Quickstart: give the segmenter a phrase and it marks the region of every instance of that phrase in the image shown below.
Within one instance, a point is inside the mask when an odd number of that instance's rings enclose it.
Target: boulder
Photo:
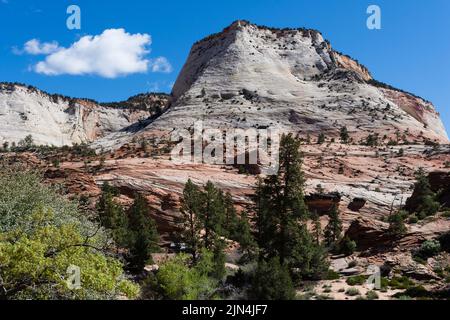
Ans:
[[[366,199],[362,198],[355,198],[349,203],[348,207],[351,211],[358,212],[366,205]]]
[[[388,232],[388,224],[377,220],[365,218],[360,217],[353,221],[347,231],[346,234],[351,240],[355,241],[357,245],[357,249],[360,251],[365,251],[369,249],[381,249],[387,247],[392,247],[393,241],[395,240]]]

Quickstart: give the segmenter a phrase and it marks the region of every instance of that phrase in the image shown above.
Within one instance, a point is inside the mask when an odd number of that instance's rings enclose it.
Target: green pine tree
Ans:
[[[225,216],[224,204],[223,197],[223,192],[215,187],[212,182],[208,181],[205,187],[204,196],[204,204],[201,208],[199,218],[202,223],[202,227],[204,231],[204,238],[203,236],[204,247],[207,249],[212,250],[215,242],[218,236],[223,235],[224,231],[222,227],[224,222]]]
[[[200,189],[189,179],[187,182],[183,191],[183,196],[181,200],[181,230],[182,228],[181,236],[182,240],[188,245],[192,253],[193,260],[197,261],[199,251],[201,243],[201,224],[199,218],[200,213],[203,203],[203,195]]]
[[[341,128],[340,132],[340,136],[341,142],[346,143],[344,144],[348,143],[350,137],[349,136],[348,130],[345,126]]]
[[[300,142],[291,135],[284,135],[281,140],[280,149],[280,168],[278,174],[259,181],[257,186],[255,207],[256,213],[256,224],[257,242],[260,247],[261,259],[267,259],[273,257],[279,257],[281,265],[287,265],[292,269],[300,269],[300,274],[307,276],[313,274],[321,273],[326,262],[323,248],[313,238],[306,228],[306,221],[310,217],[304,201],[304,177],[301,169],[302,161],[300,150]]]
[[[97,209],[100,219],[102,226],[110,230],[116,243],[120,246],[126,246],[127,242],[128,224],[127,217],[122,206],[113,199],[118,195],[117,189],[105,182],[102,186],[102,193],[99,200],[97,204]]]
[[[146,263],[150,261],[151,253],[157,252],[159,248],[158,246],[159,236],[157,230],[155,221],[151,218],[148,204],[145,198],[140,194],[135,194],[134,202],[129,211],[129,247],[130,255],[128,260],[131,269],[142,270]]]
[[[251,299],[262,300],[293,300],[295,297],[295,290],[287,266],[281,264],[278,258],[274,257],[267,262],[263,260],[260,261],[254,276],[251,288],[249,293]]]
[[[320,221],[320,215],[315,212],[312,215],[311,213],[311,218],[313,225],[312,234],[317,244],[320,244],[320,238],[322,234],[322,229]]]
[[[325,134],[321,132],[318,137],[317,145],[318,144],[322,144],[324,143],[326,139]]]
[[[339,215],[339,211],[336,205],[334,205],[330,212],[328,213],[330,219],[329,222],[324,231],[324,236],[325,242],[327,246],[332,247],[336,244],[337,244],[341,237],[342,229],[342,222],[340,219]]]

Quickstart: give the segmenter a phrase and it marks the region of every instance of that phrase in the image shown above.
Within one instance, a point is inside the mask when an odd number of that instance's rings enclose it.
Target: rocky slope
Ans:
[[[412,259],[411,252],[425,240],[432,239],[449,230],[450,222],[442,213],[415,224],[408,224],[406,236],[395,240],[387,234],[387,215],[402,208],[409,197],[408,204],[414,204],[414,172],[421,167],[431,173],[430,182],[435,191],[441,190],[440,201],[448,206],[450,146],[446,132],[432,103],[374,80],[368,69],[349,57],[335,51],[316,30],[283,30],[261,27],[241,21],[195,44],[173,90],[172,96],[140,95],[122,103],[100,104],[91,101],[51,96],[32,88],[8,84],[0,85],[0,120],[3,125],[0,129],[0,142],[18,140],[31,133],[37,142],[56,144],[81,141],[94,141],[92,146],[109,151],[99,155],[82,156],[64,153],[42,157],[36,154],[0,153],[0,162],[27,163],[30,167],[43,169],[47,182],[63,184],[71,196],[88,198],[93,209],[100,193],[100,186],[106,181],[120,189],[119,201],[130,205],[134,192],[142,193],[147,199],[165,246],[174,240],[173,233],[177,228],[180,198],[184,185],[189,178],[200,186],[209,180],[225,191],[230,191],[238,208],[250,209],[256,181],[256,175],[239,173],[237,167],[205,164],[176,164],[169,159],[171,143],[166,135],[176,128],[190,128],[195,120],[203,120],[205,126],[220,128],[236,127],[257,128],[273,127],[298,133],[303,139],[304,169],[307,182],[307,203],[311,210],[321,213],[322,227],[329,222],[326,213],[334,204],[338,205],[346,234],[358,242],[358,253],[346,258],[332,257],[332,268],[345,275],[363,273],[370,264],[382,265],[389,262],[399,272],[412,277],[435,279],[434,261],[422,266]],[[340,143],[338,136],[342,126],[348,127],[351,140],[348,144]],[[374,133],[379,133],[378,145],[364,145],[361,140]],[[316,144],[320,132],[327,134],[325,144]],[[337,279],[335,292],[344,284]],[[348,266],[355,261],[359,262],[357,268]],[[32,110],[23,113],[24,105]]]
[[[167,112],[139,133],[146,134],[150,132],[169,131],[176,128],[191,128],[194,121],[202,120],[205,127],[218,128],[236,127],[249,128],[278,128],[284,131],[294,131],[304,136],[308,134],[315,135],[322,131],[331,136],[337,136],[340,128],[346,126],[354,140],[362,139],[369,133],[378,133],[382,136],[395,137],[396,133],[407,131],[407,139],[420,141],[429,140],[441,143],[448,143],[448,136],[438,114],[430,102],[374,80],[368,69],[353,59],[334,50],[318,31],[303,29],[273,29],[259,26],[243,21],[237,21],[219,33],[208,37],[194,44],[187,60],[174,86],[172,107]],[[109,141],[126,141],[129,137],[115,134]],[[99,144],[111,145],[106,139]]]
[[[8,83],[0,83],[0,143],[8,142],[9,144],[16,143],[28,135],[32,136],[36,144],[42,144],[60,146],[83,142],[88,143],[108,134],[117,131],[162,112],[168,104],[168,97],[164,95],[158,95],[150,94],[133,97],[126,101],[117,103],[101,104],[91,100],[70,98],[58,95],[51,95],[30,86]]]

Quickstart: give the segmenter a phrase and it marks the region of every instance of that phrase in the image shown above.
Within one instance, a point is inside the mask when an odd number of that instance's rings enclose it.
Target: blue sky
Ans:
[[[414,93],[432,101],[440,113],[449,132],[450,123],[450,0],[410,0],[310,0],[271,0],[184,1],[178,0],[167,1],[137,0],[118,1],[86,0],[0,0],[0,81],[16,81],[31,84],[49,92],[91,98],[101,101],[121,100],[138,93],[150,91],[169,91],[186,59],[192,44],[206,35],[220,31],[234,20],[243,19],[259,24],[277,27],[304,27],[319,29],[330,42],[334,48],[355,58],[368,67],[376,79]],[[39,74],[35,66],[46,59],[46,55],[30,55],[24,48],[24,44],[31,39],[40,40],[39,50],[44,50],[43,43],[57,43],[58,47],[68,48],[82,37],[88,35],[100,35],[107,29],[124,28],[126,38],[138,34],[151,36],[151,45],[144,39],[145,48],[152,50],[140,59],[150,60],[146,73],[137,65],[117,67],[125,73],[106,76],[100,72],[67,75],[60,71],[58,75],[50,75],[56,71],[46,64]],[[382,11],[382,30],[371,30],[366,28],[366,9],[371,4],[379,5]],[[81,9],[81,30],[68,30],[66,26],[67,6],[77,4]],[[172,68],[158,68],[156,58],[165,58]],[[142,42],[138,47],[143,48]]]

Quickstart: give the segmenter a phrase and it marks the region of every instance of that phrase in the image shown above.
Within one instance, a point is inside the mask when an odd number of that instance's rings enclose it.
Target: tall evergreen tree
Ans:
[[[336,205],[334,205],[330,212],[328,213],[330,219],[329,222],[324,231],[324,236],[325,242],[327,246],[331,247],[338,243],[341,237],[342,229],[342,222],[339,216],[339,211]]]
[[[235,207],[233,203],[232,195],[228,192],[227,192],[224,197],[223,201],[224,207],[224,215],[223,228],[224,236],[235,241],[236,235],[237,237],[236,230],[238,222],[238,215]]]
[[[312,280],[320,280],[325,272],[328,270],[327,253],[326,249],[321,245],[317,243],[313,235],[308,230],[306,224],[303,224],[299,227],[295,228],[295,232],[290,239],[291,247],[291,261],[290,265],[293,271],[293,280],[297,282],[303,279]]]
[[[234,235],[232,239],[238,242],[242,251],[248,254],[255,250],[256,245],[255,240],[252,233],[251,227],[249,221],[250,221],[247,212],[243,212],[237,221],[236,225],[234,229]]]
[[[105,182],[102,186],[102,192],[99,200],[97,204],[97,209],[100,219],[102,226],[106,228],[111,230],[112,235],[116,243],[120,246],[125,246],[127,242],[127,232],[128,226],[127,217],[121,205],[117,203],[114,199],[118,194],[117,189]]]
[[[295,296],[295,292],[289,271],[286,265],[281,265],[278,258],[274,257],[267,262],[263,260],[259,261],[257,269],[255,273],[250,291],[250,298],[260,300],[292,300]]]
[[[204,243],[204,247],[210,250],[213,249],[215,240],[216,237],[223,234],[222,226],[225,218],[223,195],[222,191],[216,188],[212,182],[208,181],[205,187],[204,196],[205,201],[204,205],[200,211],[200,218],[204,232],[204,236],[203,239]]]
[[[319,243],[320,245],[320,240],[322,233],[322,229],[320,221],[320,215],[315,212],[311,214],[311,219],[313,224],[312,233],[313,237],[318,245]]]
[[[321,132],[318,137],[317,144],[320,144],[318,145],[325,143],[326,138],[324,133]]]
[[[261,258],[265,259],[273,257],[279,257],[281,265],[288,264],[291,268],[304,270],[306,274],[314,273],[312,269],[322,270],[322,261],[325,266],[325,258],[322,247],[314,241],[306,228],[305,223],[309,216],[304,200],[304,177],[301,169],[302,161],[300,150],[300,141],[289,135],[282,135],[280,149],[280,168],[277,175],[270,176],[258,183],[256,193],[256,218],[257,240],[261,250]]]
[[[201,208],[203,204],[203,195],[200,189],[189,179],[187,182],[183,191],[183,196],[181,200],[181,222],[182,234],[181,232],[182,239],[189,247],[192,253],[193,260],[197,262],[201,239],[201,224],[199,218]]]
[[[158,244],[159,236],[157,230],[155,221],[151,218],[147,200],[140,194],[136,194],[135,197],[134,202],[129,211],[129,224],[130,236],[129,241],[130,257],[129,259],[131,268],[141,270],[149,260],[152,252],[158,251]]]
[[[350,137],[349,136],[348,130],[345,126],[341,128],[340,132],[340,136],[341,142],[346,143],[347,143]]]

